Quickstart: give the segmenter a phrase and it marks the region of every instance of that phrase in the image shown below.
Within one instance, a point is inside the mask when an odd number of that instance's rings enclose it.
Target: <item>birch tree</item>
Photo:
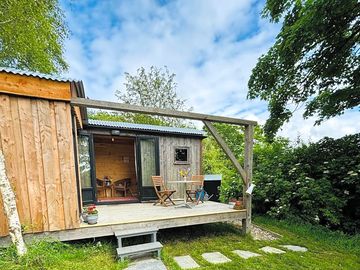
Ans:
[[[8,222],[9,226],[9,234],[12,241],[16,247],[18,255],[23,256],[27,251],[27,250],[23,239],[19,217],[16,204],[16,200],[15,195],[8,178],[6,172],[5,163],[5,159],[2,151],[0,148],[0,193],[2,197],[4,210],[7,217]]]

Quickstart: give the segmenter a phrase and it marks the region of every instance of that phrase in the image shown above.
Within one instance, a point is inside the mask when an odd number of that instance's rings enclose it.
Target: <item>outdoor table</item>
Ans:
[[[183,207],[192,208],[192,206],[191,205],[187,203],[186,184],[194,183],[198,183],[200,181],[185,180],[187,181],[183,180],[178,180],[180,181],[169,181],[166,183],[173,184],[182,184],[184,194],[184,198],[183,198],[184,200],[183,204],[182,204],[176,207]]]

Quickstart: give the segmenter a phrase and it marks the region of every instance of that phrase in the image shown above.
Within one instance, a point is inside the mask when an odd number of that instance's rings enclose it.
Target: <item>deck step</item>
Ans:
[[[150,242],[152,243],[148,243],[135,245],[125,247],[121,247],[117,248],[117,252],[118,258],[119,258],[123,261],[125,257],[135,255],[141,254],[149,252],[157,252],[157,256],[160,257],[160,251],[163,246],[160,242]]]
[[[157,233],[158,229],[156,228],[138,228],[140,229],[135,229],[116,231],[114,233],[116,237],[119,237],[124,238],[138,236],[152,234]]]

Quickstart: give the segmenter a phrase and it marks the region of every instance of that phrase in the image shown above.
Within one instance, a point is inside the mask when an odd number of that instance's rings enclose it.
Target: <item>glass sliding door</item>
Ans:
[[[86,135],[79,135],[78,140],[79,164],[80,178],[81,184],[82,200],[83,204],[93,203],[96,201],[95,194],[96,194],[94,188],[93,181],[94,169],[92,159],[92,136]]]
[[[153,185],[151,177],[155,175],[159,175],[159,154],[158,139],[155,137],[138,137],[137,142],[137,155],[139,186],[141,200],[143,201],[156,199],[157,197]]]

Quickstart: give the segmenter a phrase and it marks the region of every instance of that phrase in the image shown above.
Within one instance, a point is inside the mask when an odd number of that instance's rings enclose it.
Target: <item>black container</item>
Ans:
[[[222,177],[222,175],[205,175],[204,182],[204,190],[209,194],[207,195],[211,196],[210,201],[212,201],[219,202],[220,198],[220,191],[219,191],[221,183]]]

